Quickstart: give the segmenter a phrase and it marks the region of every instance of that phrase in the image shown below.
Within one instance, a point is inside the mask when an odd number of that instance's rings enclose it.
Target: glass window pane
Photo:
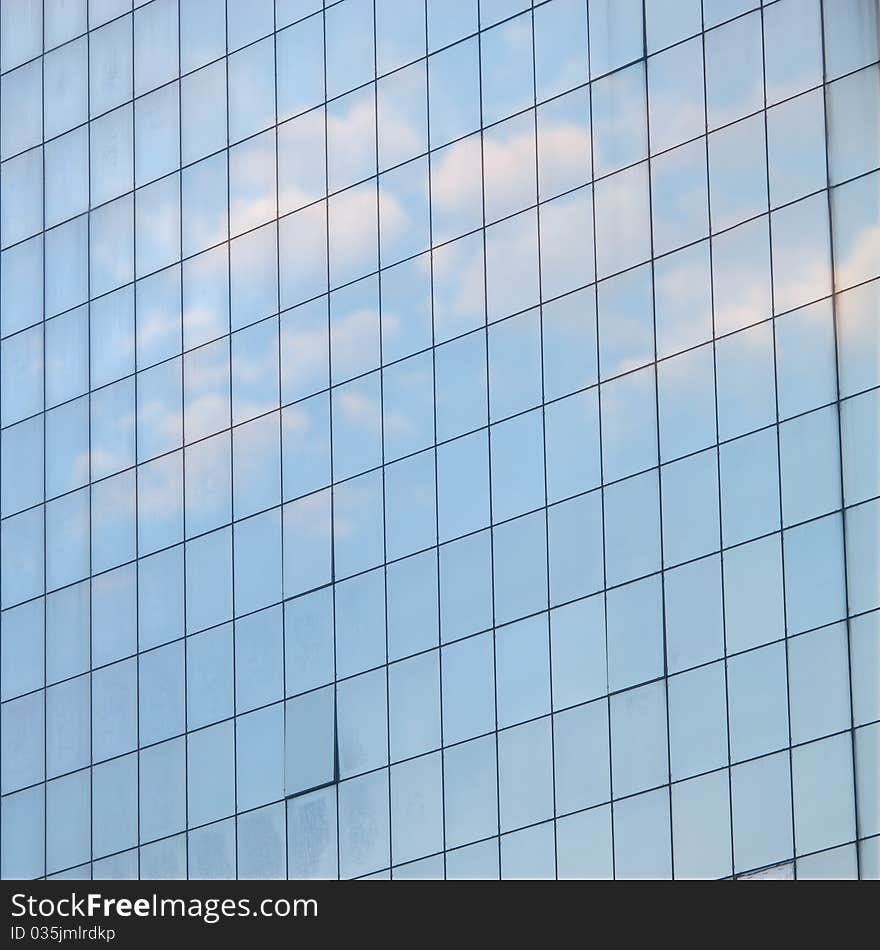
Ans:
[[[815,90],[781,104],[767,111],[767,134],[770,198],[771,206],[778,206],[823,188],[826,178],[825,135],[825,118],[821,103],[821,92]]]
[[[782,0],[777,6],[770,5],[763,15],[765,58],[765,79],[768,103],[774,103],[822,82],[822,14],[818,0],[809,0],[805,3],[797,3],[792,0]],[[829,19],[848,16],[846,12],[836,9],[827,13]]]
[[[788,753],[781,753],[752,761],[735,767],[731,770],[733,827],[734,831],[734,870],[738,872],[759,868],[792,857],[791,776]]]
[[[607,591],[606,600],[608,655],[608,688],[615,691],[654,679],[663,673],[662,591],[659,577],[655,576]]]
[[[615,802],[613,808],[615,833],[614,838],[615,874],[618,879],[668,879],[671,875],[671,852],[669,812],[669,790],[663,789]]]
[[[575,0],[555,0],[555,2],[539,6],[534,13],[535,73],[537,97],[539,101],[550,98],[587,81],[588,69],[587,21],[584,8]]]
[[[342,4],[332,7],[325,15],[327,98],[333,98],[372,79],[375,71],[374,50],[374,5],[367,0],[343,0]]]
[[[826,16],[823,20],[825,38],[826,78],[831,79],[876,60],[880,51],[880,41],[877,37],[878,17],[876,6],[869,0],[843,0],[836,16]]]
[[[655,683],[613,695],[610,704],[611,726],[612,770],[615,795],[625,796],[668,782],[666,723],[666,702],[665,689],[663,683]]]
[[[285,708],[285,791],[287,795],[300,794],[333,781],[335,776],[335,737],[334,690],[328,687],[287,701]]]
[[[429,117],[431,147],[436,148],[475,130],[480,126],[479,67],[479,51],[476,37],[448,48],[429,57],[429,87],[436,92],[431,96]]]
[[[534,101],[533,42],[530,16],[525,14],[513,18],[491,29],[485,30],[480,34],[482,111],[483,123],[492,123],[532,105]]]
[[[435,650],[389,666],[389,694],[390,752],[392,761],[408,758],[439,748],[440,744],[440,702],[439,653]]]
[[[592,77],[600,76],[643,55],[643,17],[640,3],[636,0],[596,0],[589,7],[590,71]]]
[[[643,64],[637,64],[594,82],[591,89],[592,107],[593,151],[596,177],[603,176],[646,158],[648,149],[645,68]]]
[[[179,74],[178,51],[179,47],[178,26],[179,19],[178,4],[171,0],[157,0],[159,1],[137,10],[134,15],[134,91],[136,96],[165,83]]]
[[[705,49],[708,123],[711,129],[743,117],[761,108],[763,104],[763,91],[761,81],[763,70],[762,23],[761,14],[756,12],[733,20],[706,33]]]
[[[595,211],[597,276],[601,278],[625,269],[650,258],[649,201],[648,172],[646,162],[598,181],[595,187]]]
[[[705,150],[701,141],[679,147],[652,160],[652,201],[654,253],[662,254],[706,236],[709,230],[708,207],[705,180]]]
[[[47,138],[68,130],[86,121],[88,117],[88,39],[84,36],[47,53],[44,59],[44,93],[43,112],[45,127],[45,134]],[[8,34],[4,30],[4,39]]]
[[[324,93],[324,42],[323,19],[320,15],[300,20],[287,29],[280,30],[276,35],[277,89],[278,121],[299,113],[321,101]],[[281,4],[276,2],[276,23],[279,28],[283,25]]]
[[[510,830],[534,823],[550,816],[553,809],[552,791],[551,736],[551,721],[549,716],[535,721],[505,730],[498,734],[499,792],[500,825],[502,830]]]
[[[723,767],[727,761],[727,717],[725,671],[722,663],[715,663],[669,678],[670,753],[672,778],[676,780]]]
[[[228,125],[230,144],[248,137],[272,124],[275,116],[274,89],[275,84],[274,61],[274,43],[271,37],[237,51],[229,56],[227,69],[229,102]]]
[[[226,25],[225,18],[209,16],[210,6],[209,0],[180,0],[180,11],[181,71],[188,72],[224,54],[226,43]]]
[[[184,77],[181,82],[181,145],[183,162],[190,163],[227,146],[227,89],[225,60],[221,60]]]

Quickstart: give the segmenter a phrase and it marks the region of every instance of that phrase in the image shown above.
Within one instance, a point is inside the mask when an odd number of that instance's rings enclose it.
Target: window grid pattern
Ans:
[[[0,60],[0,264],[2,629],[3,877],[577,877],[876,876],[878,864],[878,320],[880,316],[880,56],[876,4],[862,0],[686,3],[493,0],[467,3],[161,0],[3,3]]]

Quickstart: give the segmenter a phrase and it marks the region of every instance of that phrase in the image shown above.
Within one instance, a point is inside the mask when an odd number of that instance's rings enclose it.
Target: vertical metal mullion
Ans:
[[[278,362],[278,421],[280,485],[279,509],[280,529],[280,546],[282,573],[280,614],[282,644],[282,768],[283,811],[285,823],[284,848],[285,862],[285,878],[289,878],[289,840],[287,815],[288,807],[286,781],[287,747],[287,644],[285,632],[285,596],[283,572],[284,556],[284,432],[283,427],[281,303],[281,253],[280,249],[281,201],[279,159],[279,137],[280,119],[278,107],[277,2],[273,0],[273,85],[275,120],[274,136],[275,148],[275,193],[276,209],[275,219],[276,287]]]
[[[91,501],[92,488],[91,429],[92,372],[91,361],[92,338],[91,327],[91,219],[92,215],[91,174],[91,106],[90,51],[91,40],[89,16],[89,5],[86,4],[86,107],[87,193],[87,264],[86,275],[88,319],[89,449],[89,470],[90,492],[89,506],[90,516],[90,577],[88,582],[89,612],[89,813],[89,867],[91,876],[94,853],[94,787],[93,712],[93,637],[91,601],[92,580],[91,537],[92,532],[91,515],[92,508]],[[45,279],[45,252],[43,262],[43,271]],[[46,635],[46,626],[44,622],[44,639]],[[45,84],[42,94],[45,98]],[[45,118],[45,104],[42,114]],[[43,295],[45,307],[45,286]]]
[[[860,821],[857,776],[856,722],[853,695],[853,653],[851,623],[851,612],[846,532],[847,512],[844,487],[845,465],[843,446],[843,402],[840,383],[841,368],[839,343],[838,294],[836,283],[836,260],[834,244],[834,226],[832,208],[832,180],[831,176],[828,120],[830,108],[828,89],[827,58],[825,36],[825,0],[820,0],[820,29],[821,33],[823,113],[829,246],[831,278],[831,306],[834,347],[835,380],[838,445],[838,461],[840,492],[844,592],[846,615],[845,620],[847,651],[852,767],[854,823],[857,879],[862,879],[862,867],[860,841]]]
[[[133,299],[135,366],[134,382],[135,388],[135,500],[135,562],[134,567],[135,589],[135,640],[136,646],[135,667],[136,717],[136,752],[137,812],[136,818],[137,840],[137,873],[140,880],[140,853],[141,834],[140,811],[140,747],[141,741],[140,718],[140,662],[139,585],[139,560],[140,556],[139,529],[140,514],[138,489],[140,472],[139,457],[138,380],[140,370],[137,345],[138,323],[137,212],[136,148],[135,93],[135,10],[130,12],[131,60],[131,117],[132,133],[131,137],[132,181],[132,291]]]
[[[375,170],[377,265],[377,282],[379,345],[380,423],[382,496],[383,596],[385,619],[385,670],[387,778],[388,786],[388,817],[389,877],[393,876],[391,870],[394,864],[393,843],[391,768],[390,729],[390,676],[388,640],[387,537],[385,510],[386,484],[385,432],[384,417],[384,358],[381,328],[381,297],[382,275],[380,203],[378,148],[378,75],[376,2],[372,1],[373,48],[373,86]]]
[[[596,355],[596,382],[598,429],[598,449],[600,480],[599,486],[602,530],[602,598],[605,656],[605,700],[607,721],[609,792],[609,814],[611,837],[611,859],[612,877],[616,879],[615,820],[611,716],[611,701],[607,662],[608,652],[607,567],[605,500],[605,476],[603,452],[602,397],[603,387],[600,371],[600,341],[598,295],[598,266],[596,244],[597,235],[595,205],[595,150],[593,128],[593,84],[590,39],[589,7],[588,0],[584,0],[588,26],[587,45],[589,118],[590,124],[590,192],[593,257],[593,291]]]
[[[501,878],[501,826],[500,819],[501,807],[497,670],[496,592],[495,588],[494,523],[492,516],[492,487],[491,413],[488,384],[489,379],[488,330],[488,293],[486,252],[487,242],[486,222],[485,139],[483,99],[482,46],[482,12],[478,8],[477,17],[478,31],[476,37],[478,57],[481,171],[481,225],[483,268],[483,332],[485,352],[486,380],[486,431],[488,458],[488,477],[490,513],[489,533],[491,570],[490,577],[492,604],[492,645],[493,667],[494,724],[496,771],[496,812],[498,833],[497,840],[497,869]]]
[[[548,656],[549,693],[550,707],[549,711],[551,750],[551,779],[553,810],[552,818],[554,863],[554,876],[558,879],[557,808],[555,742],[555,731],[556,719],[554,713],[552,663],[552,640],[550,632],[550,519],[547,474],[546,421],[546,400],[543,311],[544,296],[542,275],[540,170],[538,161],[537,69],[534,7],[530,13],[532,68],[532,85],[533,101],[532,112],[534,139],[535,209],[538,283],[539,356],[541,367],[541,385],[542,459],[545,550],[546,631]]]
[[[714,241],[712,223],[712,209],[709,167],[709,145],[708,112],[704,0],[701,0],[701,58],[703,78],[704,127],[708,237],[710,302],[712,326],[713,400],[714,408],[716,483],[718,523],[718,537],[722,630],[724,686],[725,692],[725,718],[727,757],[727,772],[730,856],[730,867],[731,877],[735,875],[735,863],[731,751],[728,667],[727,625],[725,602],[724,550],[723,544],[720,469],[720,439],[717,385],[717,346],[715,312],[714,269]]]
[[[47,665],[47,609],[48,587],[47,567],[46,480],[47,455],[46,450],[46,279],[45,252],[46,215],[45,192],[45,108],[43,102],[45,94],[45,68],[44,64],[45,34],[45,0],[42,0],[41,51],[40,55],[41,65],[41,164],[42,176],[41,191],[42,211],[41,216],[42,232],[41,236],[42,258],[41,262],[43,307],[42,320],[42,373],[43,488],[43,700],[43,878],[48,878],[48,727],[48,688]],[[91,732],[90,728],[90,777],[91,773]],[[89,689],[91,698],[91,673],[89,673]],[[91,667],[91,634],[89,665]]]
[[[330,577],[333,647],[334,764],[335,818],[336,838],[336,860],[337,878],[341,879],[340,822],[339,816],[340,798],[339,791],[341,779],[338,742],[338,684],[336,609],[335,491],[335,470],[333,444],[333,398],[329,302],[330,282],[329,185],[329,149],[327,97],[327,18],[326,7],[321,10],[322,26],[323,80],[323,104],[319,107],[323,110],[324,140],[324,171],[325,263],[326,289],[324,293],[327,318],[327,390],[329,437],[330,485],[330,536],[331,570]]]
[[[770,324],[772,341],[775,409],[775,426],[777,461],[777,492],[780,538],[783,618],[784,620],[787,722],[791,820],[791,860],[794,878],[797,879],[797,863],[795,859],[797,850],[795,817],[794,778],[791,721],[790,671],[789,666],[789,632],[786,579],[786,533],[783,508],[778,368],[778,357],[776,337],[776,299],[774,261],[773,222],[770,210],[769,156],[768,133],[766,71],[766,46],[764,34],[764,10],[763,5],[760,9],[762,59],[762,88],[766,202],[769,240],[769,262],[771,293],[771,317]]]
[[[664,550],[663,511],[663,499],[661,477],[660,413],[659,400],[659,369],[657,339],[655,278],[655,253],[653,227],[653,192],[650,113],[649,106],[647,28],[647,19],[644,0],[642,4],[643,62],[645,102],[645,123],[647,147],[647,158],[646,162],[648,193],[648,235],[650,252],[652,329],[653,351],[653,376],[655,427],[656,467],[660,553],[661,616],[663,655],[663,676],[665,709],[667,781],[670,877],[675,878],[673,813],[672,808],[672,786],[669,703],[669,677],[667,631]]]
[[[427,159],[429,248],[427,254],[429,272],[431,335],[433,452],[435,525],[435,547],[437,611],[437,637],[439,714],[441,794],[441,821],[443,877],[447,877],[447,854],[445,776],[445,737],[443,707],[443,667],[441,591],[439,511],[439,483],[437,437],[436,331],[435,320],[433,253],[434,241],[430,105],[429,42],[428,25],[429,21],[428,0],[424,0],[423,5],[425,20],[425,56],[424,60],[426,101],[425,106]]]
[[[189,766],[187,753],[189,724],[188,707],[188,651],[186,595],[187,587],[186,546],[187,539],[186,498],[187,445],[184,394],[184,382],[185,342],[183,329],[184,309],[184,279],[183,204],[183,138],[182,63],[182,18],[178,2],[177,7],[178,42],[177,46],[178,62],[177,95],[178,113],[178,190],[180,227],[179,231],[180,253],[180,349],[181,401],[182,465],[182,530],[183,536],[181,545],[183,589],[183,680],[184,688],[183,758],[184,776],[184,830],[189,828]],[[189,879],[190,862],[189,835],[185,833],[184,838],[185,878]]]
[[[229,109],[229,58],[230,54],[228,0],[224,5],[225,39],[225,54],[224,61],[226,82],[225,86],[226,98],[226,147],[227,244],[228,361],[229,371],[229,414],[230,500],[231,522],[229,527],[230,535],[230,554],[232,573],[231,583],[232,677],[233,689],[232,726],[233,776],[233,797],[234,805],[233,830],[235,879],[238,879],[239,864],[238,853],[238,814],[239,810],[238,781],[237,728],[238,724],[236,664],[235,660],[237,632],[235,586],[235,512],[232,505],[234,494],[234,471],[233,406],[232,379],[233,375],[232,318],[232,262],[232,239],[230,223],[231,191],[229,164],[231,145]]]

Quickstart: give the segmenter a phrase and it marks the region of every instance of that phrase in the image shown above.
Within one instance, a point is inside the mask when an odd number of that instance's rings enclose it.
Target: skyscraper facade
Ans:
[[[878,642],[880,638],[880,41],[877,0],[219,0],[3,0],[0,10],[0,336],[3,877],[91,878],[877,877],[880,871]]]

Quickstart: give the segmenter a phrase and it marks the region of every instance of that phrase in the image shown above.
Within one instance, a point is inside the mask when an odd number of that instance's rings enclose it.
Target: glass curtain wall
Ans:
[[[3,876],[87,878],[876,877],[880,872],[878,641],[880,637],[880,45],[877,0],[202,0],[4,0],[0,6],[0,335]]]

